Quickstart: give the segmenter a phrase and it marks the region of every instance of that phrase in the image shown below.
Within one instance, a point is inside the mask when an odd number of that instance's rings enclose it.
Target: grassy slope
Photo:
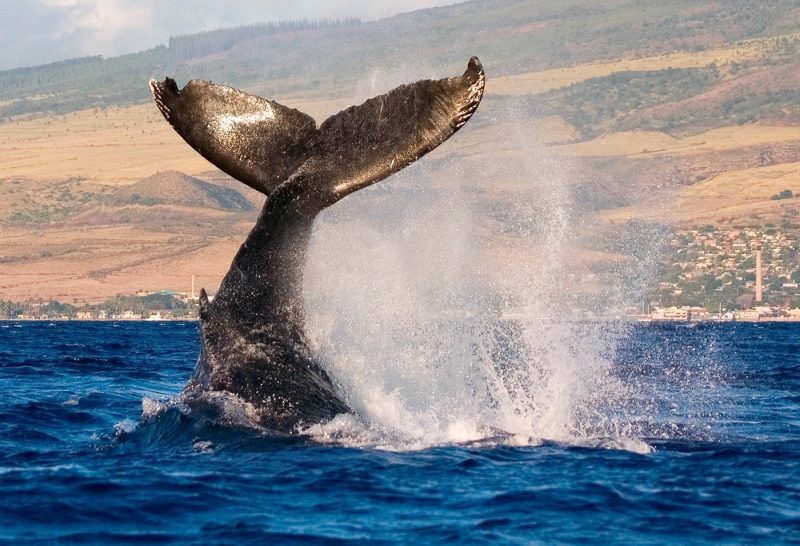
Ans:
[[[28,102],[0,106],[0,116],[22,111],[47,110],[65,112],[81,108],[148,101],[146,80],[169,72],[180,80],[191,78],[212,79],[276,96],[316,89],[320,97],[351,88],[373,69],[401,72],[411,66],[418,72],[426,67],[434,74],[471,55],[479,54],[494,76],[510,75],[593,62],[652,56],[677,51],[710,49],[741,40],[794,33],[800,25],[800,8],[791,0],[735,0],[697,5],[694,0],[606,0],[602,4],[571,0],[555,4],[542,0],[477,0],[456,5],[419,11],[369,23],[332,26],[273,29],[265,26],[261,32],[236,29],[173,40],[171,45],[113,59],[89,58],[39,67],[0,72],[0,100]]]

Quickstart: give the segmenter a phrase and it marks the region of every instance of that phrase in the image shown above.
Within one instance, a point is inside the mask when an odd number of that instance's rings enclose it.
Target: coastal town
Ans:
[[[800,321],[800,240],[796,232],[771,226],[719,229],[709,225],[694,229],[678,230],[672,234],[664,257],[661,277],[644,299],[641,307],[630,309],[624,314],[627,319],[641,321]],[[157,292],[138,292],[132,295],[120,295],[98,304],[67,304],[54,301],[0,302],[0,320],[102,320],[129,321],[196,320],[198,316],[198,300],[194,291],[161,290]],[[618,318],[618,313],[609,313],[609,317]]]
[[[649,296],[643,309],[631,310],[627,315],[638,320],[663,320],[686,321],[727,320],[747,321],[770,320],[777,321],[800,320],[800,260],[797,233],[770,225],[762,227],[741,227],[730,229],[719,229],[709,225],[694,229],[676,231],[669,244],[670,250],[661,280]]]
[[[30,301],[20,303],[0,300],[0,320],[40,320],[55,321],[62,320],[135,321],[196,320],[198,316],[198,299],[193,293],[178,292],[173,290],[164,290],[153,293],[143,292],[127,296],[116,296],[96,305],[82,304],[84,305],[66,304],[56,301]]]

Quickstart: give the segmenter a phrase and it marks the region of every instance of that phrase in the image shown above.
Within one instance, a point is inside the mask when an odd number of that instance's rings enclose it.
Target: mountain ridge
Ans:
[[[368,22],[301,23],[246,26],[172,38],[168,45],[113,58],[89,57],[0,72],[0,101],[11,102],[0,106],[0,119],[31,112],[64,112],[149,101],[145,81],[166,72],[181,82],[191,78],[210,79],[271,96],[317,90],[321,96],[354,85],[370,67],[399,67],[422,58],[434,73],[458,60],[478,54],[490,69],[489,77],[523,73],[584,63],[661,54],[679,50],[699,50],[747,39],[787,34],[800,28],[800,7],[790,0],[732,0],[723,4],[706,4],[702,10],[690,0],[610,0],[590,7],[577,0],[568,0],[553,6],[541,0],[476,0],[416,11]]]

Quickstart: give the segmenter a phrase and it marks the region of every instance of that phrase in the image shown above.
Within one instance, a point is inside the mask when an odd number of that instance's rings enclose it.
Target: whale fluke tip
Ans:
[[[462,76],[471,85],[477,84],[481,86],[485,80],[485,76],[482,64],[477,57],[474,56],[469,60],[467,68]]]
[[[149,87],[156,103],[163,116],[169,121],[171,112],[170,100],[180,94],[180,92],[174,79],[166,77],[164,81],[160,82],[154,79],[149,80]]]
[[[466,74],[475,74],[482,73],[483,71],[482,63],[480,61],[477,56],[472,56],[469,61],[467,69]]]

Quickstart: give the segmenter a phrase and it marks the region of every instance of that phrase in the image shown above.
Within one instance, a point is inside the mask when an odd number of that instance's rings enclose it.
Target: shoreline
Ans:
[[[673,324],[726,323],[800,323],[800,317],[763,317],[756,319],[699,319],[689,320],[652,318],[648,317],[627,316],[623,318],[617,318],[599,319],[595,317],[584,319],[584,321],[597,322],[616,322]],[[77,322],[90,323],[94,322],[107,323],[137,323],[141,322],[148,323],[171,322],[199,322],[199,317],[146,319],[118,318],[108,318],[104,319],[94,318],[89,319],[69,318],[62,318],[0,318],[0,323],[43,322]],[[520,317],[499,317],[505,320],[518,320]]]
[[[749,323],[770,322],[791,323],[800,322],[800,317],[763,317],[755,319],[703,319],[691,320],[669,319],[660,319],[630,317],[626,320],[630,322],[651,323],[669,323],[688,324],[711,323]]]
[[[199,322],[199,317],[179,318],[139,319],[117,318],[111,318],[103,319],[95,318],[89,319],[67,318],[59,318],[0,318],[0,322],[88,322],[101,322],[105,323],[112,322],[148,322],[152,323],[161,322]]]

